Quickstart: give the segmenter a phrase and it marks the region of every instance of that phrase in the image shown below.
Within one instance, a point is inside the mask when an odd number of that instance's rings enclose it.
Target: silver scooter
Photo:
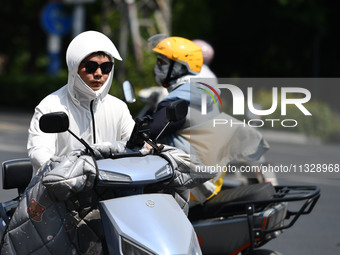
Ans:
[[[108,250],[111,255],[122,254],[126,255],[139,254],[178,254],[197,255],[202,254],[194,228],[172,195],[151,191],[152,187],[171,179],[174,173],[171,164],[164,158],[157,154],[163,148],[149,140],[147,134],[149,117],[137,120],[131,137],[127,144],[127,152],[114,155],[110,158],[97,160],[97,187],[105,187],[115,191],[115,198],[98,202]],[[3,170],[4,188],[24,188],[30,180],[29,174],[32,170],[28,160],[15,160],[3,162]],[[69,128],[68,116],[62,112],[43,115],[40,120],[40,127],[42,131],[49,133],[63,132],[68,131],[85,146],[89,154],[93,154],[93,150],[83,139],[76,137]],[[6,203],[0,203],[1,227],[3,233],[19,200],[14,200]],[[187,107],[182,106],[180,100],[168,108],[169,122],[185,116]],[[155,154],[143,156],[134,148],[140,148],[146,141],[155,149]],[[29,173],[26,175],[16,175],[20,172]]]

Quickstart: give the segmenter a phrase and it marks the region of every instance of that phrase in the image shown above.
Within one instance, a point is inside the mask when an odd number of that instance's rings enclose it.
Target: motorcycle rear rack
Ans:
[[[266,240],[265,237],[269,234],[274,233],[278,231],[282,231],[293,226],[300,216],[310,214],[317,202],[320,196],[320,188],[316,186],[275,186],[276,193],[274,195],[272,199],[265,200],[251,201],[234,202],[230,203],[228,207],[237,206],[239,207],[243,205],[245,209],[244,213],[247,215],[248,221],[248,226],[250,238],[249,250],[249,254],[252,254],[254,247],[259,247],[263,245],[272,238]],[[282,203],[286,203],[288,202],[300,202],[303,204],[296,210],[292,210],[288,208],[285,219],[283,220],[289,220],[289,223],[285,223],[278,227],[267,229],[254,228],[254,213],[262,210],[266,207],[272,204]],[[223,212],[220,216],[220,217],[224,217]]]

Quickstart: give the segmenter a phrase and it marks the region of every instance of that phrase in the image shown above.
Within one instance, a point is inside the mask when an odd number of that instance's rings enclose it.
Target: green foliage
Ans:
[[[336,1],[300,0],[277,0],[271,1],[259,0],[229,1],[217,0],[213,1],[199,0],[172,0],[172,29],[171,34],[186,37],[190,39],[197,38],[205,39],[213,44],[216,53],[212,68],[219,77],[309,77],[313,76],[330,77],[339,77],[340,64],[338,46],[340,42],[338,38],[338,10],[340,6],[340,2]],[[39,73],[45,72],[48,64],[46,60],[47,36],[42,28],[40,20],[41,11],[47,2],[40,0],[23,0],[18,3],[14,1],[4,1],[0,9],[1,43],[0,55],[6,56],[6,65],[0,68],[0,72],[8,74]],[[119,44],[120,14],[119,1],[107,1],[99,0],[85,5],[86,11],[86,30],[111,31],[112,39]],[[62,54],[71,38],[70,34],[63,37]],[[146,5],[137,0],[140,7],[139,14],[146,9]],[[146,37],[145,32],[148,28],[141,24],[142,37]],[[72,12],[75,4],[68,4],[67,9]],[[151,6],[158,6],[154,1],[149,1]],[[129,64],[128,69],[135,68],[134,64]]]
[[[0,80],[2,100],[1,100],[0,105],[11,107],[34,108],[44,97],[60,88],[66,84],[67,84],[67,71],[63,70],[58,76],[52,76],[45,74],[40,74],[30,75],[26,74],[20,75],[0,75]],[[126,74],[122,80],[118,80],[117,75],[118,77],[119,68],[123,68],[122,64],[118,61],[116,62],[113,83],[111,87],[110,94],[115,96],[123,100],[124,98],[121,85],[123,80],[129,80],[134,85],[136,94],[137,95],[139,90],[147,87],[156,85],[153,74],[153,69],[156,59],[156,55],[149,51],[144,51],[144,64],[141,71],[137,69],[133,55],[131,55],[125,60],[127,63],[127,67]],[[143,106],[143,103],[138,100],[135,104],[128,105],[132,115],[135,116]]]
[[[339,132],[340,128],[340,121],[339,117],[335,114],[327,103],[315,100],[312,100],[304,104],[303,104],[313,116],[307,116],[302,113],[295,105],[288,104],[286,110],[287,116],[281,116],[281,103],[278,99],[278,106],[276,110],[272,115],[266,116],[266,119],[293,119],[297,121],[298,125],[295,127],[284,127],[276,123],[273,128],[282,129],[286,131],[293,131],[305,134],[309,136],[321,138],[323,140],[328,140]],[[261,89],[256,93],[255,97],[254,102],[260,104],[263,109],[269,109],[272,105],[272,91]],[[265,122],[265,127],[272,128],[272,122]],[[290,98],[297,98],[297,96],[289,95]],[[279,92],[278,94],[278,98],[282,98]],[[288,125],[293,125],[293,123],[289,123]]]
[[[197,38],[204,39],[211,43],[215,49],[215,57],[211,67],[218,77],[340,77],[340,57],[338,31],[338,13],[340,1],[296,0],[276,0],[272,1],[258,0],[231,1],[217,0],[212,1],[200,0],[171,0],[171,10],[172,25],[171,34],[192,39]],[[0,84],[2,92],[2,105],[33,105],[46,95],[66,83],[66,73],[51,78],[45,74],[49,63],[47,55],[47,35],[42,28],[40,18],[42,9],[48,2],[41,0],[22,0],[19,4],[15,1],[4,1],[0,9],[1,22],[0,75]],[[155,62],[154,54],[145,50],[143,67],[138,70],[134,56],[130,38],[128,56],[124,59],[125,67],[118,63],[111,92],[122,99],[121,82],[126,79],[131,81],[136,89],[136,93],[142,88],[155,85],[152,68]],[[121,18],[119,1],[99,0],[85,5],[86,11],[85,30],[109,31],[113,40],[119,49],[119,33]],[[66,72],[65,57],[66,48],[72,37],[71,33],[62,38],[61,56],[63,65],[63,72]],[[151,1],[146,5],[137,0],[139,16],[144,12],[149,12],[159,1]],[[144,47],[150,32],[158,29],[147,27],[144,19],[140,27]],[[304,131],[312,134],[316,129],[318,133],[324,132],[316,123],[304,124]],[[320,106],[315,108],[312,119],[320,113],[326,116],[327,110]],[[139,101],[130,108],[134,114],[142,105]],[[125,68],[124,76],[118,76],[120,68]],[[67,9],[72,12],[75,4],[68,4]],[[336,98],[336,92],[329,96]]]
[[[1,92],[1,100],[0,105],[8,107],[16,107],[29,108],[33,109],[44,97],[62,87],[67,83],[67,74],[62,72],[59,76],[37,75],[22,75],[0,76]]]
[[[213,2],[201,0],[188,0],[184,1],[180,0],[173,0],[173,35],[187,37],[185,38],[192,39],[204,37],[213,32],[214,20],[214,16],[217,12],[215,3],[216,1]],[[228,2],[224,5],[227,6]],[[213,38],[209,38],[210,40]]]
[[[129,55],[125,60],[124,58],[126,68],[124,77],[120,78],[117,78],[119,69],[123,67],[122,63],[117,63],[115,70],[115,77],[113,84],[109,93],[121,99],[125,99],[122,92],[122,81],[126,80],[130,81],[134,88],[136,96],[141,89],[153,86],[157,86],[154,78],[153,69],[156,62],[156,54],[146,49],[143,53],[144,59],[144,63],[141,70],[138,70],[135,60],[133,55]],[[136,116],[139,111],[140,111],[144,104],[137,99],[135,103],[129,105],[129,108],[133,116]]]
[[[42,55],[45,54],[46,46],[46,37],[40,24],[40,13],[46,1],[39,0],[35,1],[29,0],[25,0],[21,1],[5,1],[1,3],[0,14],[1,19],[0,26],[1,30],[0,39],[1,44],[0,53],[0,59],[1,55],[5,56],[6,65],[0,69],[0,73],[15,74],[43,72],[45,69],[40,69],[37,65],[37,58],[41,58]]]

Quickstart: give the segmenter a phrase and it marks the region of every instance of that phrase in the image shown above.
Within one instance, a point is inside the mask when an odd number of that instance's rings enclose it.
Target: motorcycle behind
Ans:
[[[320,195],[319,187],[311,186],[278,186],[276,176],[272,174],[264,174],[255,171],[251,173],[236,174],[227,173],[223,181],[222,191],[215,197],[209,200],[203,205],[197,205],[189,209],[189,218],[193,224],[199,239],[201,248],[204,254],[261,254],[265,255],[272,254],[279,254],[276,252],[257,249],[272,239],[276,237],[286,229],[291,227],[301,215],[308,214],[312,211]],[[158,86],[143,89],[139,91],[138,98],[145,103],[145,107],[139,112],[138,116],[143,116],[147,114],[151,114],[156,110],[157,104],[168,94],[166,89]],[[246,164],[255,169],[255,166],[269,164],[263,156],[256,162],[230,162],[229,164],[239,169]],[[127,102],[135,102],[135,93],[125,93]],[[124,91],[134,91],[132,86],[127,80],[124,84]],[[296,210],[291,210],[292,206]]]

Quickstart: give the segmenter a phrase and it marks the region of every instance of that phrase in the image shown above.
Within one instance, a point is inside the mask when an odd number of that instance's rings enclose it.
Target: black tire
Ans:
[[[275,251],[268,250],[262,249],[258,249],[260,250],[256,250],[251,254],[254,255],[282,255],[282,254]]]

